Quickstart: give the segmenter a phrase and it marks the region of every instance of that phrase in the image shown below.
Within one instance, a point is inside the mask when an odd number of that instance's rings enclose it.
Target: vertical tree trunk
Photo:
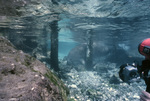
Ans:
[[[87,70],[92,70],[93,68],[93,34],[92,30],[89,30],[88,35],[87,34],[88,38],[87,42],[88,40],[87,44],[86,57],[86,61],[85,66]]]
[[[54,22],[50,23],[51,33],[51,66],[57,73],[59,70],[58,57],[58,30],[59,32],[58,27],[58,21],[52,21]]]

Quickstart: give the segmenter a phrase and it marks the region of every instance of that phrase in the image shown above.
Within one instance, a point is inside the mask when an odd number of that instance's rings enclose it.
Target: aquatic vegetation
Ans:
[[[31,65],[33,61],[34,62],[36,59],[34,57],[27,55],[25,55],[24,63],[23,64],[27,66],[27,67]]]
[[[64,100],[65,101],[69,101],[67,100],[67,96],[69,93],[69,88],[68,90],[67,86],[65,86],[63,82],[60,80],[59,79],[56,74],[55,74],[50,71],[48,71],[45,75],[51,82],[52,80],[52,83],[56,86],[58,86],[60,91],[61,91],[62,96]],[[66,94],[67,94],[67,95],[66,96]]]
[[[77,101],[73,98],[71,98],[66,101]]]

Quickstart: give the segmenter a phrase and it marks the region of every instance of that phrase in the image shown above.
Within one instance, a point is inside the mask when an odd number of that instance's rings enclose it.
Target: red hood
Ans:
[[[150,51],[150,38],[147,39],[146,38],[143,42],[142,40],[142,43],[140,43],[138,49],[140,54],[144,55],[146,59],[149,59],[150,61],[150,54],[145,53],[144,50],[145,47],[149,47],[149,51]],[[149,52],[149,53],[150,53],[150,52]]]

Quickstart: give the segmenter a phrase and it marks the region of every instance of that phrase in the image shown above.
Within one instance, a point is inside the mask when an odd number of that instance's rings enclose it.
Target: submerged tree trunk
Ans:
[[[93,34],[92,30],[89,30],[88,34],[87,32],[88,36],[87,34],[88,38],[87,42],[88,41],[87,43],[86,56],[85,66],[87,70],[92,70],[93,68],[92,69],[93,65]]]
[[[59,32],[58,25],[58,21],[52,21],[54,22],[50,23],[51,35],[51,66],[57,73],[59,70],[58,57],[58,30]]]

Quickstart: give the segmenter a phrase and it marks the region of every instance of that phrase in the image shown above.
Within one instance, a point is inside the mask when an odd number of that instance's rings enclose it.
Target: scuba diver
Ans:
[[[149,38],[147,39],[146,39],[140,43],[138,49],[140,54],[144,55],[145,56],[145,60],[142,61],[142,65],[139,67],[139,71],[140,75],[145,81],[146,87],[147,85],[146,91],[142,91],[142,94],[140,96],[140,101],[150,101],[150,76],[148,76],[148,73],[150,69],[150,38]]]
[[[142,91],[142,94],[140,96],[140,101],[150,101],[150,72],[149,74],[150,66],[150,38],[144,40],[139,44],[138,49],[139,53],[143,55],[144,57],[145,55],[145,59],[142,61],[142,65],[140,67],[139,65],[135,63],[131,64],[125,64],[120,66],[119,76],[121,80],[129,84],[133,82],[139,81],[141,77],[144,80],[147,87],[146,86],[146,91]]]

